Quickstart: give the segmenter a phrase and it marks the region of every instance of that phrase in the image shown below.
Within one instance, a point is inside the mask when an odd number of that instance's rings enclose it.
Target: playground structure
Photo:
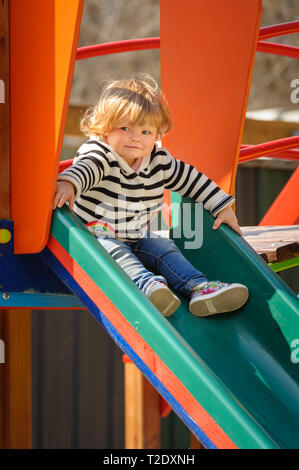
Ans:
[[[41,12],[37,0],[30,0],[25,4],[12,0],[1,7],[9,20],[9,47],[2,41],[1,52],[5,57],[6,67],[2,77],[6,93],[1,116],[3,157],[1,161],[1,300],[2,316],[0,327],[5,346],[5,363],[0,371],[2,398],[0,435],[2,447],[30,447],[30,388],[26,374],[30,367],[30,308],[88,308],[126,354],[185,423],[205,448],[298,448],[299,436],[298,365],[291,362],[292,345],[298,336],[299,315],[297,298],[246,242],[225,226],[213,234],[211,217],[205,214],[203,251],[185,250],[183,237],[178,243],[186,256],[208,273],[217,268],[217,276],[233,280],[237,272],[238,279],[249,286],[251,299],[239,315],[231,314],[214,321],[190,317],[184,299],[180,309],[169,321],[162,317],[98,245],[86,228],[65,207],[51,213],[73,70],[75,60],[102,54],[142,48],[161,47],[161,84],[173,113],[175,128],[165,139],[166,146],[189,163],[197,165],[225,190],[233,194],[238,162],[262,156],[298,159],[299,136],[254,146],[241,146],[241,138],[254,60],[255,51],[286,54],[294,58],[299,58],[298,48],[265,42],[267,38],[299,31],[299,22],[259,29],[262,1],[256,0],[245,5],[234,1],[231,10],[219,0],[209,6],[203,1],[190,1],[188,9],[178,0],[161,0],[161,37],[76,49],[83,6],[83,0],[45,1]],[[298,168],[262,221],[260,225],[293,225],[298,223]],[[169,204],[180,199],[177,195],[166,194],[165,199]],[[159,403],[157,399],[149,412],[157,418]],[[174,229],[181,220],[167,220]],[[200,60],[194,60],[194,50],[200,51]],[[183,71],[175,81],[178,70]]]

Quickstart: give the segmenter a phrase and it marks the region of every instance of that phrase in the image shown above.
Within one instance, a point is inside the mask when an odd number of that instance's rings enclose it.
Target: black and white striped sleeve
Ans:
[[[213,181],[204,174],[200,172],[193,166],[176,159],[170,155],[166,149],[159,149],[159,151],[163,157],[163,166],[165,177],[165,188],[171,191],[177,192],[185,197],[189,197],[195,201],[203,204],[204,208],[210,212],[213,217],[216,217],[219,212],[226,207],[231,205],[234,201],[234,197],[226,193]]]
[[[61,173],[58,175],[58,181],[66,180],[71,182],[75,187],[75,200],[82,194],[98,184],[109,170],[109,161],[103,150],[97,146],[97,143],[92,144],[92,141],[88,141],[81,146],[78,151],[72,165]]]

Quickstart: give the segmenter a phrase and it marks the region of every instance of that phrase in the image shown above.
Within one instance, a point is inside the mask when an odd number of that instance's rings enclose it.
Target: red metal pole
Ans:
[[[252,159],[272,154],[288,149],[295,148],[299,146],[299,136],[295,136],[293,137],[285,138],[256,145],[254,146],[249,146],[240,150],[239,161],[247,161],[249,156],[251,160]]]
[[[298,59],[299,57],[299,48],[297,47],[286,45],[264,41],[259,40],[257,46],[257,51],[272,54],[283,56],[285,56]]]
[[[299,21],[291,21],[293,22],[288,22],[280,24],[273,25],[261,28],[260,27],[259,40],[261,40],[268,39],[274,37],[291,34],[299,32]]]
[[[160,48],[160,37],[153,37],[151,38],[147,38],[135,39],[123,41],[119,41],[108,43],[100,44],[89,46],[84,47],[77,49],[76,60],[86,59],[86,58],[104,55],[123,52],[138,50],[155,49]]]
[[[123,41],[119,41],[82,47],[77,49],[76,60],[79,60],[102,55],[139,50],[153,49],[160,48],[160,37],[151,37],[149,38],[140,38]],[[299,48],[275,43],[269,43],[262,40],[278,36],[291,34],[299,32],[299,21],[290,22],[269,26],[260,29],[257,51],[281,55],[286,55],[292,57],[298,58],[299,54]]]
[[[299,159],[299,150],[295,149],[287,149],[278,152],[274,152],[267,155],[267,157],[272,158],[278,159],[289,160],[298,161]],[[243,157],[239,159],[239,163],[243,163],[260,157],[253,156]],[[241,149],[248,148],[255,148],[255,145],[241,145]]]

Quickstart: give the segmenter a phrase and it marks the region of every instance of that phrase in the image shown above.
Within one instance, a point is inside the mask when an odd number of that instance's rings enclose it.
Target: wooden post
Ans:
[[[0,365],[0,449],[4,449],[4,366],[3,362],[5,359],[5,344],[1,342],[4,341],[3,323],[4,321],[4,312],[0,310],[0,334],[2,355]],[[4,345],[4,349],[3,351],[3,347]]]
[[[9,144],[9,55],[9,16],[8,1],[0,2],[0,72],[1,88],[0,111],[0,198],[0,219],[6,219],[10,218],[10,183]],[[0,448],[4,448],[4,412],[5,408],[4,379],[4,364],[0,363]],[[0,311],[0,338],[4,343],[5,349],[4,325],[4,311]]]
[[[30,310],[0,310],[0,339],[4,342],[5,354],[5,363],[0,363],[0,448],[31,448],[31,335]],[[0,189],[0,219],[10,219],[11,215],[10,208],[10,163],[9,130],[10,91],[9,86],[9,0],[2,0],[0,4]],[[0,296],[2,294],[0,286]]]
[[[131,362],[125,362],[125,449],[158,449],[161,447],[160,434],[160,395],[146,379],[136,366]]]
[[[31,311],[17,309],[15,310],[1,310],[2,324],[2,330],[1,335],[4,339],[5,345],[5,364],[0,365],[3,369],[2,376],[2,404],[4,405],[2,411],[3,427],[2,436],[2,444],[3,448],[10,449],[31,448],[31,333],[30,329]]]
[[[190,448],[193,449],[204,449],[204,447],[201,443],[191,431],[190,434]]]

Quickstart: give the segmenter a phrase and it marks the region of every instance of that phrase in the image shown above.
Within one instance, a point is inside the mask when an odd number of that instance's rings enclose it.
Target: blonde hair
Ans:
[[[87,135],[95,135],[102,137],[116,127],[119,122],[127,119],[131,124],[140,126],[147,125],[156,127],[160,136],[168,132],[172,127],[172,123],[171,114],[166,101],[163,96],[155,80],[146,74],[137,74],[139,75],[129,79],[109,81],[104,87],[98,102],[87,110],[81,122],[81,131]]]

